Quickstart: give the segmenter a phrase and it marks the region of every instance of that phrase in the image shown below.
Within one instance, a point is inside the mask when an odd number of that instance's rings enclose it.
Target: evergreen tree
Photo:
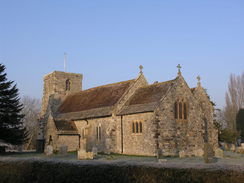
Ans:
[[[236,123],[237,129],[240,133],[240,136],[243,143],[244,141],[244,109],[240,109],[237,115],[236,119]]]
[[[22,105],[18,96],[18,90],[16,86],[17,85],[13,85],[13,81],[8,81],[6,76],[8,75],[4,72],[6,67],[2,64],[0,64],[0,140],[2,140],[7,143],[9,143],[15,145],[20,145],[26,142],[27,138],[27,133],[26,129],[23,124],[23,119],[24,115],[21,114],[22,106]]]

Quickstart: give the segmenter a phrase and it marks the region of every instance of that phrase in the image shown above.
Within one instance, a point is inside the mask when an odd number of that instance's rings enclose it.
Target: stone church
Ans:
[[[61,146],[67,146],[69,151],[75,151],[79,149],[81,143],[85,138],[86,142],[85,148],[88,152],[95,148],[98,152],[134,155],[156,156],[159,153],[164,156],[203,156],[204,143],[210,143],[213,147],[217,148],[218,144],[217,139],[217,132],[213,124],[213,117],[214,107],[205,90],[201,85],[199,76],[196,88],[190,88],[182,76],[180,64],[178,66],[178,73],[174,79],[163,82],[148,83],[142,71],[143,66],[140,66],[140,74],[134,79],[105,85],[92,88],[86,90],[82,90],[82,80],[83,76],[79,74],[56,71],[44,76],[44,84],[40,125],[41,130],[39,134],[39,140],[44,139],[44,143],[45,149],[50,143],[57,152]]]

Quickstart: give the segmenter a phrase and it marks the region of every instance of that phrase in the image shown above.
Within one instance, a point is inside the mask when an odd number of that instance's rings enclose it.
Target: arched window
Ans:
[[[136,122],[136,133],[139,133],[138,126],[138,122]]]
[[[97,126],[96,128],[96,138],[98,141],[99,137],[99,130]]]
[[[142,133],[142,122],[139,122],[139,133]]]
[[[96,138],[99,142],[101,139],[101,126],[100,125],[96,127]]]
[[[182,104],[183,103],[179,102],[179,119],[182,119]]]
[[[132,126],[132,133],[135,133],[135,123],[133,121]]]
[[[70,91],[70,80],[68,78],[66,81],[66,91]]]
[[[97,127],[99,128],[99,140],[101,140],[101,126]]]
[[[184,102],[186,101],[182,99],[177,101],[176,101],[174,105],[174,115],[176,120],[179,121],[186,121],[188,117],[188,106],[187,102]]]
[[[48,145],[51,145],[53,140],[52,141],[52,136],[50,134],[49,139]]]

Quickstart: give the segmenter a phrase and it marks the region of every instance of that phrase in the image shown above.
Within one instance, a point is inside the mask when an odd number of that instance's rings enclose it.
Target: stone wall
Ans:
[[[148,83],[146,79],[143,74],[144,73],[140,73],[138,77],[139,78],[136,78],[134,83],[132,84],[124,95],[119,101],[115,108],[113,116],[115,122],[116,134],[115,148],[114,151],[116,153],[123,153],[122,146],[122,136],[121,132],[122,128],[121,123],[121,116],[115,116],[115,114],[119,113],[125,104],[129,99],[135,92],[138,88],[148,85]]]
[[[44,151],[46,152],[47,148],[46,150],[47,145],[52,145],[54,150],[58,150],[57,149],[58,136],[56,127],[54,123],[54,121],[51,115],[49,115],[49,116],[46,120],[46,125],[44,129],[45,133],[44,132],[45,143],[45,147]]]
[[[81,139],[86,138],[87,145],[86,146],[87,151],[92,151],[92,147],[96,147],[99,152],[111,153],[109,152],[117,153],[121,153],[134,155],[138,155],[155,156],[156,154],[156,149],[154,135],[152,132],[155,128],[152,122],[154,114],[152,112],[150,113],[137,114],[131,115],[127,115],[122,117],[122,123],[121,122],[121,116],[113,116],[109,117],[92,119],[75,121],[75,124],[81,137]],[[142,133],[132,133],[132,122],[136,122],[134,121],[142,122]],[[97,139],[97,127],[101,126],[101,139]],[[123,131],[121,134],[121,129],[123,129]],[[122,124],[122,128],[121,128],[121,124]]]
[[[213,117],[214,109],[213,105],[210,100],[206,92],[201,86],[200,84],[199,84],[194,93],[195,97],[197,98],[200,103],[201,108],[202,112],[202,117],[204,121],[205,119],[205,124],[204,124],[207,130],[208,142],[213,145],[214,148],[217,148],[218,146],[218,134],[217,129],[215,129],[213,122]]]
[[[115,114],[120,112],[120,111],[123,107],[125,104],[129,99],[135,92],[138,88],[148,85],[148,83],[146,79],[142,73],[140,73],[140,74],[133,84],[131,85],[125,94],[121,98],[118,102],[119,103],[115,106],[115,110],[114,112]]]
[[[47,145],[52,145],[54,150],[57,151],[59,150],[61,146],[66,146],[68,147],[68,151],[76,151],[79,147],[79,135],[62,135],[58,134],[58,132],[55,125],[54,121],[51,115],[50,115],[47,120],[47,123],[45,129],[45,136],[44,134],[45,140],[45,151],[46,153],[46,149]]]
[[[151,111],[150,113],[143,113],[139,114],[127,115],[123,116],[122,120],[123,128],[123,153],[125,154],[134,155],[138,155],[155,156],[156,154],[156,145],[155,143],[153,129],[154,131],[153,119],[154,115]],[[132,126],[133,122],[141,122],[142,124],[142,133],[133,133],[132,130]]]
[[[102,118],[98,118],[85,120],[81,120],[75,121],[75,124],[81,137],[81,139],[86,138],[87,147],[87,151],[92,151],[92,148],[95,147],[97,148],[98,152],[103,152],[107,153],[112,152],[117,152],[116,147],[116,119],[119,117],[104,117]],[[100,134],[98,138],[98,134],[97,129],[100,128]]]
[[[79,149],[79,136],[77,135],[58,135],[57,144],[57,149],[59,150],[61,146],[66,146],[69,148],[67,149],[68,151],[69,152],[75,151]]]
[[[57,71],[55,71],[45,76],[44,77],[43,97],[42,100],[42,110],[41,115],[45,115],[47,108],[49,100],[50,95],[57,94],[65,95],[70,93],[73,92],[81,91],[82,89],[82,80],[83,76],[81,74],[69,73]],[[67,78],[70,82],[70,90],[66,90],[66,82]]]
[[[184,80],[180,75],[174,85],[163,100],[157,109],[155,113],[156,119],[158,122],[158,146],[164,156],[190,156],[197,155],[201,156],[203,152],[204,143],[203,138],[203,123],[201,119],[201,110],[198,102],[193,95],[190,89]],[[184,99],[187,103],[188,109],[187,120],[179,121],[175,119],[175,110],[174,103],[179,99]]]
[[[44,85],[43,89],[42,108],[41,114],[42,122],[44,127],[39,129],[40,131],[44,129],[44,131],[39,133],[44,135],[45,141],[45,147],[49,142],[51,137],[54,150],[58,150],[59,143],[58,140],[57,130],[53,120],[53,116],[56,112],[59,106],[64,99],[66,95],[75,92],[81,91],[82,89],[82,77],[84,77],[80,74],[62,72],[58,71],[55,71],[45,76],[44,77]],[[66,81],[69,80],[70,84],[70,86],[69,90],[66,90]],[[67,141],[69,141],[68,138],[65,140],[61,138],[62,142]],[[77,144],[75,140],[73,144]],[[72,149],[74,149],[72,144]]]

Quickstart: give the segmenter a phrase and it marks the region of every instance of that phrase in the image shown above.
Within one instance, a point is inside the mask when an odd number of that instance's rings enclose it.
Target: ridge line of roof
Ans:
[[[177,78],[170,80],[156,83],[150,84],[146,86],[145,86],[139,88],[144,88],[156,85],[166,84],[172,82],[174,82]]]
[[[83,90],[72,93],[72,94],[69,96],[74,95],[78,93],[87,91],[96,89],[104,87],[107,87],[111,85],[112,86],[113,85],[122,84],[128,82],[134,81],[136,79],[132,79],[130,80],[122,81],[114,83],[107,84],[94,87],[86,89],[87,90]]]

